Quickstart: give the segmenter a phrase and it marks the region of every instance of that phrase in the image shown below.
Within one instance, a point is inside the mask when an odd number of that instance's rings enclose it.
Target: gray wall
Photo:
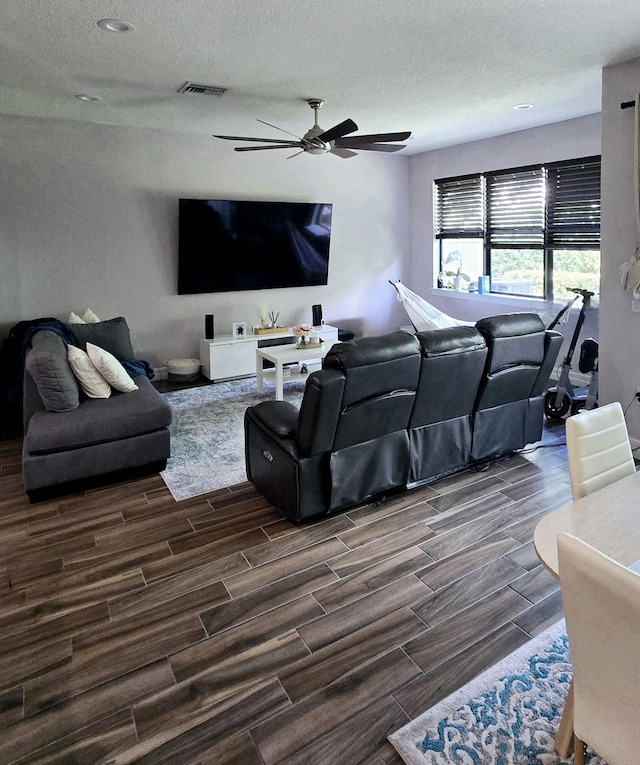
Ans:
[[[282,324],[311,321],[311,304],[322,303],[326,322],[371,335],[396,328],[406,320],[387,279],[406,278],[409,266],[409,158],[365,153],[346,161],[333,156],[300,156],[287,161],[287,151],[237,154],[233,145],[205,136],[51,120],[0,117],[0,222],[0,329],[3,335],[19,320],[50,316],[66,320],[71,310],[81,313],[89,307],[102,319],[126,315],[138,355],[157,366],[169,358],[198,356],[198,338],[204,335],[204,313],[215,314],[216,334],[230,334],[232,322],[259,323],[260,307],[279,312]],[[198,197],[332,202],[334,209],[328,286],[188,296],[177,296],[177,210],[179,197]]]
[[[635,109],[620,109],[620,103],[636,99],[640,81],[640,58],[603,69],[603,125],[602,158],[603,165],[602,188],[603,217],[602,222],[602,269],[600,323],[600,368],[601,402],[619,400],[625,408],[630,404],[626,417],[629,431],[635,446],[640,445],[640,405],[634,401],[636,388],[640,386],[640,313],[632,311],[631,295],[623,290],[618,268],[633,255],[639,243],[639,233],[636,226],[634,180],[634,125]]]

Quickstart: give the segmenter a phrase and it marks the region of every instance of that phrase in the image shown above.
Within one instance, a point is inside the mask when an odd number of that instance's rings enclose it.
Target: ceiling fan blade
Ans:
[[[406,147],[400,144],[379,144],[373,143],[369,144],[355,145],[347,148],[359,151],[364,150],[368,151],[391,152],[396,152]],[[339,146],[337,148],[342,150],[348,147]]]
[[[362,135],[350,136],[346,138],[341,138],[337,139],[336,143],[341,146],[354,146],[357,144],[367,144],[381,142],[406,141],[411,135],[410,131],[403,132],[380,134]]]
[[[355,131],[359,128],[354,121],[350,119],[348,119],[338,124],[317,136],[319,140],[325,143],[335,140]]]
[[[268,126],[269,126],[286,133],[294,137],[298,140],[300,140],[300,137],[284,129],[272,124],[258,118],[257,117],[257,121]]]
[[[212,137],[228,140],[234,140],[254,142],[270,143],[279,144],[283,144],[298,145],[301,141],[292,142],[294,141],[286,141],[283,139],[272,139],[253,137],[230,136],[220,135],[215,135]]]
[[[266,146],[248,147],[235,147],[234,150],[238,152],[249,151],[269,150],[274,149],[282,149],[284,148],[289,149],[298,147],[302,148],[304,144],[298,143],[292,143],[284,143],[277,145]]]
[[[356,152],[350,151],[349,149],[337,147],[333,146],[335,147],[329,152],[342,158],[349,158],[357,156]]]

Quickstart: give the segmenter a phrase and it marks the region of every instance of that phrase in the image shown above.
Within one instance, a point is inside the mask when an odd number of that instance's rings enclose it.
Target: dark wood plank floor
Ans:
[[[20,441],[0,442],[0,763],[111,763],[149,763],[239,765],[392,765],[401,762],[386,741],[386,736],[563,616],[558,583],[540,566],[531,541],[536,522],[544,513],[570,499],[563,426],[545,429],[545,447],[497,463],[484,472],[465,472],[375,504],[299,527],[288,522],[248,483],[182,502],[174,501],[159,476],[89,491],[30,506],[21,487]]]

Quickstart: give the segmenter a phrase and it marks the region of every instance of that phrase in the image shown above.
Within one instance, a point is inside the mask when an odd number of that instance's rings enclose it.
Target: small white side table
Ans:
[[[326,339],[322,346],[317,346],[309,348],[301,348],[291,344],[287,345],[258,348],[256,352],[256,364],[257,392],[262,393],[264,389],[263,384],[264,375],[263,360],[271,361],[275,366],[276,393],[275,397],[278,401],[283,401],[283,387],[284,375],[283,368],[284,364],[302,363],[307,364],[324,358],[336,341]]]
[[[240,338],[229,335],[217,337],[216,339],[200,339],[199,344],[200,359],[204,376],[211,380],[216,381],[254,375],[256,366],[255,350],[262,347],[276,345],[278,340],[282,340],[283,345],[293,336],[292,328],[283,328],[282,333],[259,334],[247,334]],[[338,327],[323,325],[315,328],[316,335],[322,337],[325,341],[338,340]]]

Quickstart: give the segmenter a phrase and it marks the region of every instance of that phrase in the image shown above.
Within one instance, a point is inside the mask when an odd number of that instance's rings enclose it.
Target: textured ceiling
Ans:
[[[364,133],[411,130],[413,136],[402,153],[414,153],[601,111],[601,67],[640,56],[640,4],[634,0],[473,0],[325,0],[313,3],[301,0],[4,0],[0,4],[0,113],[76,120],[207,134],[226,133],[279,138],[282,134],[255,121],[259,117],[299,136],[313,125],[313,115],[304,100],[315,96],[326,100],[319,122],[326,129],[350,116]],[[187,80],[229,88],[223,97],[182,95],[176,92]],[[105,17],[125,20],[135,25],[135,31],[119,34],[103,31],[96,22]],[[98,96],[102,100],[86,104],[73,97],[81,92]],[[533,110],[514,111],[514,104],[533,103]]]

